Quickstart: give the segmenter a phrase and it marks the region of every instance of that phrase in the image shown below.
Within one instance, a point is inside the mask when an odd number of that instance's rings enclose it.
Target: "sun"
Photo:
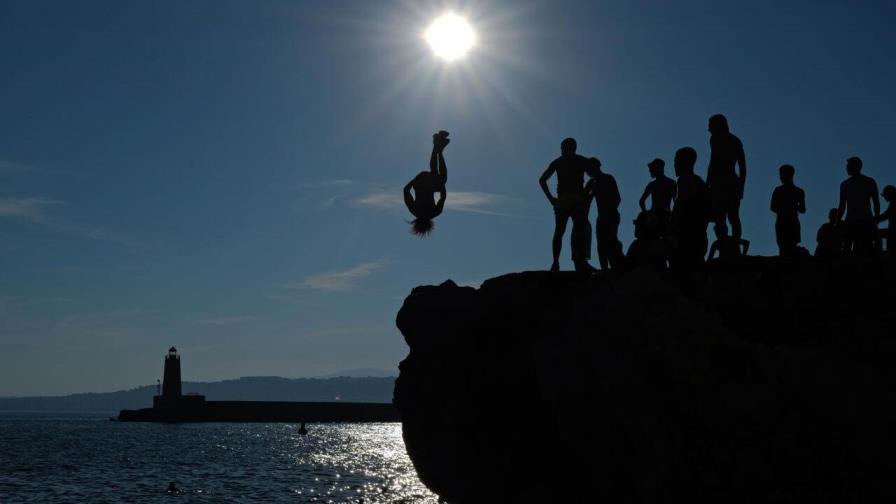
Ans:
[[[424,37],[432,49],[436,56],[446,61],[453,61],[463,56],[475,45],[476,39],[473,28],[465,18],[453,13],[446,13],[435,20],[424,33]]]

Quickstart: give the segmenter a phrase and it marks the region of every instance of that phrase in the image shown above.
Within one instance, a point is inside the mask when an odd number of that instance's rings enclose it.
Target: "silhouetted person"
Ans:
[[[655,212],[660,211],[671,212],[677,189],[675,180],[668,177],[664,174],[665,163],[662,159],[656,158],[648,164],[650,176],[654,179],[646,187],[639,201],[639,205],[642,212],[648,210],[645,204],[648,197],[651,199],[651,210]]]
[[[577,271],[589,271],[594,269],[586,262],[582,237],[583,224],[587,221],[588,200],[584,187],[584,176],[588,166],[588,160],[576,153],[577,144],[573,138],[565,138],[561,144],[561,156],[551,162],[539,179],[540,186],[554,209],[555,217],[555,228],[552,243],[553,262],[550,271],[559,271],[559,258],[562,246],[562,241],[569,219],[573,220],[571,255]],[[557,198],[552,195],[546,182],[555,172],[557,176]]]
[[[444,149],[450,141],[448,137],[449,133],[445,131],[440,131],[433,135],[433,147],[430,160],[430,172],[421,172],[405,186],[403,191],[405,204],[415,218],[411,223],[413,233],[419,236],[424,236],[430,233],[434,227],[433,219],[443,212],[446,196],[447,169],[443,154]],[[438,202],[434,197],[435,192],[440,194]]]
[[[873,178],[861,174],[862,162],[859,157],[852,157],[847,160],[847,171],[849,178],[840,184],[840,200],[838,210],[838,220],[843,223],[844,241],[844,251],[868,253],[872,251],[875,238],[875,227],[874,223],[880,213],[880,204],[877,185]]]
[[[618,230],[620,222],[620,216],[618,209],[621,202],[621,198],[615,178],[601,170],[601,162],[596,158],[589,158],[588,174],[591,178],[586,185],[585,188],[590,198],[594,198],[597,209],[597,215],[595,227],[598,257],[603,270],[620,267],[623,258],[622,245],[618,238]]]
[[[305,422],[303,421],[300,426],[298,430],[298,434],[303,436],[307,434],[307,429],[305,425]]]
[[[719,260],[724,261],[729,261],[737,258],[746,255],[749,249],[750,242],[741,238],[737,238],[728,235],[727,227],[719,224],[714,224],[714,231],[718,237],[710,247],[708,259],[713,260],[718,253]]]
[[[656,158],[648,164],[649,172],[653,180],[646,187],[639,201],[639,205],[642,212],[647,211],[646,202],[649,197],[651,200],[651,206],[650,210],[656,217],[656,221],[659,225],[659,230],[660,235],[665,235],[677,189],[675,180],[668,177],[664,174],[665,163],[662,159]]]
[[[634,222],[634,232],[635,238],[630,245],[625,257],[626,267],[642,266],[646,265],[659,269],[666,268],[669,255],[668,241],[664,239],[660,231],[660,224],[656,212],[641,211]]]
[[[875,222],[888,222],[888,228],[881,233],[886,240],[887,253],[891,256],[896,258],[896,225],[896,208],[894,208],[894,200],[896,200],[896,188],[892,185],[888,185],[884,187],[881,195],[888,202],[888,206],[887,210],[880,214]]]
[[[674,167],[677,178],[677,193],[672,214],[671,229],[674,240],[674,266],[687,268],[702,263],[707,250],[708,242],[706,231],[709,215],[709,196],[707,186],[703,179],[694,173],[694,166],[697,160],[697,153],[692,147],[683,147],[676,152],[674,163]]]
[[[709,188],[712,204],[712,219],[714,223],[723,226],[727,226],[726,221],[731,223],[731,237],[738,239],[742,237],[742,227],[739,214],[740,204],[743,196],[746,177],[746,164],[744,150],[742,143],[738,137],[730,133],[727,119],[720,113],[709,118],[708,129],[711,134],[710,141],[711,153],[706,182]],[[736,164],[740,169],[735,172]]]
[[[775,224],[776,236],[780,256],[791,256],[797,253],[798,246],[801,241],[801,230],[799,218],[799,214],[806,212],[805,197],[805,192],[794,184],[795,168],[791,165],[782,165],[779,169],[779,174],[782,184],[774,190],[771,201],[771,211],[777,215]]]
[[[833,257],[841,254],[843,247],[842,229],[838,220],[838,208],[832,208],[829,212],[829,217],[828,221],[820,227],[817,233],[817,245],[814,256],[818,257]]]

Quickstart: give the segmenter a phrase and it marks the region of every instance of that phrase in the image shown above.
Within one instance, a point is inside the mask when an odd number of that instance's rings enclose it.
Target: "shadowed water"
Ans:
[[[29,414],[0,414],[0,502],[234,502],[435,503],[438,499],[419,482],[403,445],[400,424],[308,424],[308,436],[299,436],[295,424],[155,424],[111,422],[100,416]],[[173,496],[165,492],[168,482],[175,482],[181,493]]]

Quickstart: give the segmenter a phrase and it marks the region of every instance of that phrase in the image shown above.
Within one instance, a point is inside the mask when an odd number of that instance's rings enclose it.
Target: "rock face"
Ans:
[[[422,481],[448,502],[694,502],[864,502],[893,497],[896,376],[896,297],[896,263],[880,260],[838,260],[747,258],[738,263],[709,265],[702,271],[685,275],[641,269],[622,274],[516,273],[487,280],[478,290],[452,283],[414,288],[398,313],[397,324],[410,348],[395,387],[394,402],[401,412],[406,447]]]

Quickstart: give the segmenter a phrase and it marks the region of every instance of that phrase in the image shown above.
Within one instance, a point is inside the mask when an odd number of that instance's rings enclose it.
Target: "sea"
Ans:
[[[398,423],[362,424],[307,424],[307,435],[300,435],[296,424],[203,423],[193,424],[121,423],[99,414],[0,413],[0,500],[2,504],[24,502],[47,503],[109,503],[274,502],[309,503],[437,503],[439,499],[420,482],[407,455]],[[167,492],[170,482],[178,491]]]

